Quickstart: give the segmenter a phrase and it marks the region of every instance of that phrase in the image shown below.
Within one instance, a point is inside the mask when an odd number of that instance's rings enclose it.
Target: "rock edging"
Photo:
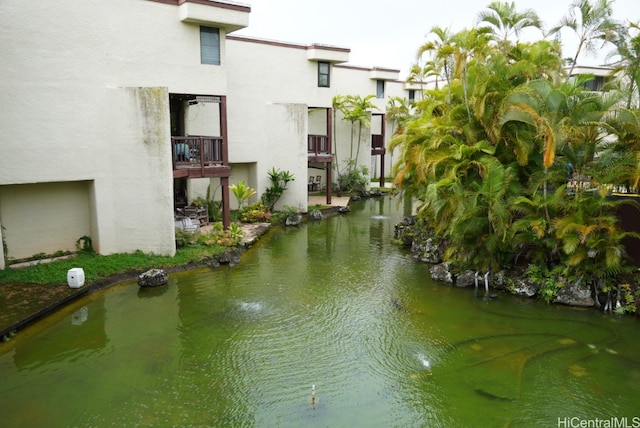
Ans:
[[[397,244],[411,249],[413,259],[420,262],[430,264],[429,272],[432,280],[463,288],[471,286],[481,288],[485,287],[485,273],[470,271],[458,271],[449,263],[443,261],[445,242],[435,237],[432,232],[423,226],[418,225],[415,217],[406,217],[403,221],[395,225],[394,239]],[[557,292],[553,296],[541,295],[541,287],[534,279],[527,276],[527,272],[523,269],[513,269],[488,274],[487,279],[488,287],[507,292],[514,295],[529,298],[543,298],[550,302],[569,306],[590,307],[601,307],[598,296],[581,280],[570,282],[562,278],[558,280]],[[611,306],[619,306],[620,295],[618,301]],[[636,286],[636,295],[640,288]]]

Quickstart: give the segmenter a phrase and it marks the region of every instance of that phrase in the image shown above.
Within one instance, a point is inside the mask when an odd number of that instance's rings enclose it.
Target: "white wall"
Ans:
[[[276,153],[267,136],[274,130],[282,126],[282,122],[271,120],[264,110],[266,105],[285,104],[294,104],[313,108],[304,120],[310,134],[326,134],[324,108],[331,108],[334,95],[359,95],[363,97],[376,93],[376,80],[370,78],[371,69],[343,66],[332,66],[330,88],[318,88],[317,83],[317,62],[308,60],[306,47],[302,45],[277,43],[261,40],[231,37],[227,41],[227,66],[229,73],[229,116],[230,158],[242,162],[253,160],[258,163],[258,183],[252,183],[262,190],[265,186],[266,172],[272,165],[284,165],[281,169],[289,169],[298,162],[306,166],[306,136],[302,137],[299,143],[304,153]],[[357,150],[357,126],[351,152],[351,124],[338,114],[335,126],[334,142],[341,172],[345,167],[345,159],[355,155]],[[306,206],[308,174],[325,176],[324,172],[303,169],[296,176],[296,191],[287,190],[288,205]],[[371,157],[370,153],[371,129],[362,128],[358,165],[371,169]],[[407,96],[402,82],[388,81],[386,85],[385,98],[372,100],[384,113],[389,96]],[[389,156],[386,156],[386,172],[390,171]],[[387,123],[387,141],[390,137],[391,126]],[[287,145],[283,140],[281,144],[286,150]]]
[[[137,250],[166,254],[174,254],[173,201],[168,93],[227,95],[229,150],[231,164],[243,167],[231,174],[247,177],[249,186],[256,188],[259,197],[270,184],[266,172],[273,167],[291,172],[296,177],[276,208],[289,205],[307,209],[307,164],[306,141],[309,128],[313,133],[322,121],[309,120],[308,107],[330,108],[334,95],[358,94],[362,96],[375,93],[376,83],[368,69],[332,66],[331,88],[317,88],[317,62],[308,60],[305,45],[265,43],[230,37],[221,30],[221,66],[200,64],[199,24],[187,21],[228,19],[233,26],[242,26],[246,14],[210,7],[179,7],[154,1],[102,0],[39,2],[32,0],[4,0],[0,2],[0,38],[3,42],[3,65],[0,69],[0,127],[1,131],[0,187],[46,183],[87,183],[88,209],[77,232],[89,229],[96,248],[103,254]],[[185,127],[190,134],[219,135],[216,104],[200,104],[187,108]],[[337,118],[335,139],[341,160],[350,152],[350,124]],[[370,133],[365,129],[362,136],[359,164],[370,167]],[[65,210],[58,207],[47,215],[54,226],[64,223]],[[193,181],[191,196],[199,196],[213,180]],[[405,95],[400,82],[387,82],[386,95]],[[24,234],[33,253],[42,252],[36,239]],[[16,207],[3,207],[0,213],[0,225],[8,223],[1,213]],[[29,188],[26,198],[35,198],[38,194]],[[387,100],[375,100],[384,109]]]
[[[3,65],[0,69],[0,127],[3,131],[0,162],[0,187],[21,184],[54,183],[58,186],[79,181],[91,183],[88,193],[89,207],[74,236],[84,233],[89,223],[94,244],[103,254],[140,250],[163,254],[175,253],[168,93],[225,95],[227,90],[224,41],[225,33],[221,30],[221,66],[201,65],[200,59],[199,23],[181,23],[181,19],[206,19],[242,27],[248,20],[248,13],[210,6],[190,8],[150,1],[98,0],[43,2],[32,0],[3,0],[0,4],[0,39],[2,43]],[[21,232],[24,247],[19,254],[47,252],[49,247],[30,234]],[[66,210],[57,206],[46,214],[52,227],[65,224]],[[10,223],[12,229],[25,231],[26,220],[0,218],[3,224]],[[37,199],[36,187],[27,186],[26,199]],[[196,115],[189,115],[194,130],[203,128]],[[18,207],[12,203],[2,209],[5,213]],[[10,232],[7,239],[15,242]],[[68,246],[61,239],[60,247]]]
[[[3,220],[4,237],[9,256],[14,259],[28,258],[33,255],[31,242],[37,241],[41,253],[52,254],[58,251],[76,251],[76,241],[83,236],[91,236],[91,226],[89,216],[89,184],[85,182],[68,182],[66,183],[50,183],[0,186],[0,216]]]

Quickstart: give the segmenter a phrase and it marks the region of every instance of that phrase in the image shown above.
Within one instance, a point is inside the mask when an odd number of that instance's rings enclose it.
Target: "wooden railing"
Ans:
[[[313,153],[317,155],[320,154],[331,154],[331,148],[329,144],[329,140],[328,136],[324,135],[308,135],[308,153]]]
[[[174,164],[177,166],[181,165],[188,166],[195,164],[199,166],[218,166],[227,165],[228,161],[224,159],[225,149],[222,137],[196,136],[190,136],[188,137],[171,137],[172,141],[172,153]]]
[[[384,136],[382,135],[371,135],[371,154],[373,155],[377,155],[386,153],[386,150],[384,146]]]

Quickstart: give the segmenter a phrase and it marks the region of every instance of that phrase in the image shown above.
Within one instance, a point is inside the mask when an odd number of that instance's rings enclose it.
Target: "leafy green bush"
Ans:
[[[285,205],[282,210],[274,213],[271,218],[271,223],[276,224],[282,224],[286,222],[287,218],[300,214],[300,209],[296,207],[290,206]]]
[[[338,173],[337,186],[336,190],[338,193],[343,192],[349,193],[356,190],[360,191],[364,190],[369,182],[369,169],[365,166],[355,167],[355,159],[349,159],[346,161],[347,167],[347,173]]]
[[[529,279],[539,286],[539,290],[538,294],[545,302],[550,303],[556,299],[558,291],[563,287],[564,283],[561,278],[563,267],[560,265],[551,270],[533,264],[528,266],[526,273]]]
[[[267,207],[261,202],[257,202],[253,204],[240,210],[240,221],[247,223],[269,222],[272,215],[269,211]]]
[[[232,192],[236,198],[238,204],[238,208],[241,209],[244,202],[256,194],[256,190],[246,185],[245,181],[242,180],[237,183],[230,186],[229,187]]]
[[[197,239],[197,244],[205,246],[212,246],[231,247],[239,245],[242,239],[242,231],[238,225],[234,223],[230,225],[230,229],[225,231],[221,222],[215,222],[211,230],[205,233],[199,233]]]
[[[286,189],[286,185],[290,182],[295,180],[295,176],[288,171],[283,171],[279,169],[272,168],[268,173],[269,178],[271,182],[271,186],[267,188],[261,197],[261,201],[267,208],[269,212],[273,212],[275,205]]]
[[[189,245],[195,244],[197,241],[197,234],[192,232],[188,232],[180,229],[175,229],[175,240],[177,248],[183,248]]]

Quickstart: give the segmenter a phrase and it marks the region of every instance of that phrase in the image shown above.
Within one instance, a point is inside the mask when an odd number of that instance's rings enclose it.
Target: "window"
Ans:
[[[330,64],[326,62],[318,62],[318,87],[330,87]]]
[[[414,101],[415,99],[415,90],[413,89],[409,89],[408,92],[408,98],[410,101]]]
[[[602,91],[603,87],[605,83],[605,78],[602,76],[594,76],[594,79],[589,81],[585,82],[583,86],[590,91]]]
[[[605,84],[609,83],[609,78],[604,76],[593,76],[593,79],[586,81],[581,86],[589,91],[602,91]],[[577,75],[572,75],[570,79],[574,82],[581,75],[575,74]]]
[[[220,41],[219,30],[218,28],[204,27],[200,27],[200,36],[201,58],[201,64],[207,64],[220,65]]]
[[[385,84],[384,80],[377,80],[376,83],[376,94],[377,98],[384,98]]]

